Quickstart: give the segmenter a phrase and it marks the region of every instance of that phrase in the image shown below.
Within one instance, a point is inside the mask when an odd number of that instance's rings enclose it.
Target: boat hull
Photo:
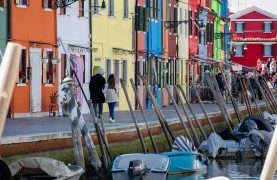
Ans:
[[[168,174],[175,174],[194,173],[206,169],[205,161],[207,161],[207,158],[201,154],[196,152],[190,151],[186,151],[188,152],[173,152],[161,153],[164,155],[168,156],[170,160],[169,171],[168,169]]]
[[[161,180],[165,180],[167,175],[167,171],[169,166],[169,158],[166,156],[158,154],[143,154],[138,153],[134,154],[127,154],[121,155],[116,158],[113,163],[112,170],[112,174],[113,180],[121,180],[130,179],[134,180],[142,178],[144,180],[154,180],[158,179]],[[134,161],[138,161],[136,160],[140,160],[144,163],[145,167],[143,173],[139,174],[140,175],[130,177],[128,171],[130,170],[129,168],[130,162]]]

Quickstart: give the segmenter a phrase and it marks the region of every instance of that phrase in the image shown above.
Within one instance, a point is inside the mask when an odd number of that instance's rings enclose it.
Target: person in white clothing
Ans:
[[[115,83],[115,78],[114,74],[110,74],[103,90],[102,90],[106,95],[106,101],[104,102],[108,103],[109,109],[109,120],[111,123],[115,122],[114,117],[114,112],[115,106],[118,101],[118,84]]]
[[[276,61],[273,57],[272,60],[270,64],[270,76],[272,79],[273,76],[276,72]]]

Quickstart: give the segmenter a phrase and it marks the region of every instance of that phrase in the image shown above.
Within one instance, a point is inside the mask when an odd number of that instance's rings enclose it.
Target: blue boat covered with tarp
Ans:
[[[189,173],[193,173],[201,171],[205,169],[209,161],[207,157],[202,154],[197,152],[196,148],[194,146],[188,139],[183,137],[184,136],[180,136],[175,139],[172,149],[172,152],[161,153],[163,154],[162,155],[169,157],[170,161],[168,172],[169,175],[174,174]]]

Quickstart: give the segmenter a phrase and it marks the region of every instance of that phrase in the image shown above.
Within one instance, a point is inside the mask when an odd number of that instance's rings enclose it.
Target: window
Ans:
[[[235,22],[235,32],[240,33],[244,32],[245,28],[245,26],[244,22]]]
[[[140,31],[148,31],[148,22],[149,24],[148,18],[149,20],[149,15],[146,7],[145,9],[144,7],[138,6],[138,18],[137,29],[135,30]]]
[[[108,16],[113,17],[114,17],[114,0],[109,0],[109,9]]]
[[[5,8],[6,6],[6,1],[8,0],[0,0],[0,7]]]
[[[29,4],[29,0],[15,0],[16,5],[21,5],[28,6]]]
[[[54,65],[53,63],[52,65],[53,53],[52,51],[43,51],[42,56],[43,56],[42,58],[44,59],[48,59],[48,63],[47,64],[43,64],[43,84],[54,84],[55,80]]]
[[[124,81],[126,85],[127,83],[127,60],[125,59],[126,60],[122,60],[122,78]]]
[[[84,17],[84,1],[83,0],[79,0],[79,17]]]
[[[128,8],[128,0],[124,0],[124,18],[128,18],[129,11]]]
[[[273,28],[273,27],[272,24],[273,26],[272,22],[263,22],[263,32],[272,32]]]
[[[178,17],[178,13],[177,15],[178,11],[177,7],[174,7],[174,22],[175,20],[174,29],[174,33],[177,33],[178,23],[177,25]]]
[[[22,52],[20,60],[19,69],[19,83],[27,83],[27,51],[26,49],[22,49]]]
[[[262,52],[263,56],[273,56],[274,52],[274,51],[273,47],[274,49],[273,45],[263,45],[262,48]]]
[[[52,7],[53,3],[52,5],[52,0],[43,0],[43,8],[46,9],[52,9]]]
[[[184,9],[180,8],[180,12],[179,19],[181,22],[183,20],[182,16],[183,12],[183,10]],[[178,26],[180,26],[180,30],[179,30],[181,35],[182,33],[183,35],[183,23],[182,23]]]
[[[244,45],[236,45],[235,50],[236,48],[235,56],[244,56]]]
[[[149,8],[150,13],[150,17],[156,19],[158,18],[158,0],[150,0],[149,2],[149,6],[150,10]]]
[[[93,3],[93,14],[98,15],[99,14],[99,10],[98,5],[99,7],[99,2],[98,1],[100,0],[94,0]]]
[[[197,22],[199,21],[194,21],[194,25],[195,29],[194,35],[198,37],[198,25],[197,27],[196,22]],[[194,19],[197,20],[198,20],[198,13],[196,12],[193,14],[195,15]]]
[[[106,75],[106,79],[108,79],[108,77],[111,73],[111,60],[112,59],[108,58],[106,60],[106,73],[107,71]]]
[[[192,35],[192,28],[193,30],[192,23],[192,12],[193,11],[189,10],[189,35]]]

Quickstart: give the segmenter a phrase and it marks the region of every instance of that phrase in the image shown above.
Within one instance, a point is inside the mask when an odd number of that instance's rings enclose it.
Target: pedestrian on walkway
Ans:
[[[106,103],[108,103],[109,109],[109,120],[112,124],[113,123],[115,122],[114,113],[115,106],[118,101],[118,94],[117,96],[118,90],[118,85],[119,84],[115,83],[115,78],[114,74],[110,74],[108,78],[107,83],[106,82],[105,87],[102,92],[106,94]]]
[[[262,101],[262,93],[260,89],[258,88],[257,87],[258,91],[258,95],[259,101]],[[258,76],[258,79],[259,81],[262,80],[262,76]]]
[[[93,104],[93,108],[95,113],[96,118],[101,119],[103,112],[103,104],[105,101],[105,97],[103,92],[102,91],[105,86],[106,81],[104,77],[103,76],[105,72],[105,70],[101,67],[98,68],[98,72],[96,75],[92,76],[90,82],[89,86],[90,94],[90,98]],[[97,111],[97,105],[98,107],[98,114]]]
[[[249,79],[251,87],[252,87],[253,93],[253,97],[251,99],[252,102],[254,102],[257,96],[257,85],[254,78],[254,75],[251,75]]]
[[[270,64],[270,77],[272,78],[276,72],[276,61],[273,57],[272,60]]]
[[[222,73],[218,73],[216,76],[216,79],[221,92],[222,96],[225,96],[224,90],[225,92],[225,86],[223,82],[222,75]]]
[[[272,82],[276,90],[277,90],[277,73],[273,73]]]

